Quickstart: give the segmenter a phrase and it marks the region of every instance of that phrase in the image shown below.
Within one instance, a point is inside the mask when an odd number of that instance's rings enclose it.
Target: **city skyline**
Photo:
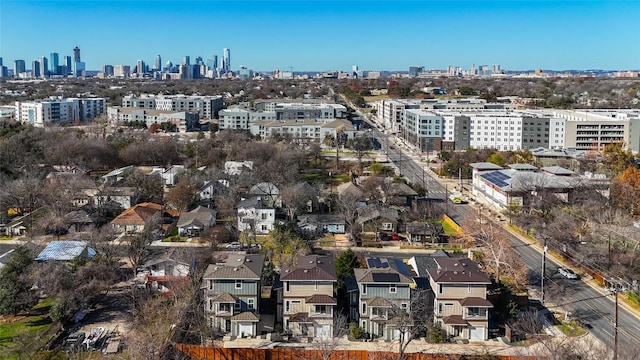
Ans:
[[[640,68],[640,47],[636,46],[640,31],[629,26],[640,9],[640,3],[628,1],[550,2],[505,1],[495,2],[431,1],[415,2],[275,2],[215,1],[181,2],[181,7],[151,6],[149,1],[126,2],[10,1],[0,3],[0,55],[7,65],[21,58],[28,64],[52,53],[69,56],[75,46],[80,47],[87,70],[98,70],[105,64],[135,65],[138,59],[152,65],[157,54],[166,62],[180,63],[184,56],[201,57],[206,61],[214,56],[224,59],[224,47],[234,51],[231,70],[237,71],[241,65],[260,71],[281,70],[307,71],[348,70],[355,64],[364,70],[405,70],[414,65],[437,69],[452,65],[467,68],[472,65],[497,64],[508,70],[554,69],[592,69],[623,70]],[[73,21],[60,21],[71,14],[75,14]],[[18,14],[28,14],[30,21],[26,21]],[[51,29],[44,37],[41,28]],[[162,24],[170,18],[171,24]]]

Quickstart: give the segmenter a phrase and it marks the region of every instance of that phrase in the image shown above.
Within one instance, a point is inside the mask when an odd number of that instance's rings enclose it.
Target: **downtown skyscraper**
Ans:
[[[222,68],[224,73],[227,73],[231,71],[230,58],[230,49],[226,48],[223,49],[223,53]]]

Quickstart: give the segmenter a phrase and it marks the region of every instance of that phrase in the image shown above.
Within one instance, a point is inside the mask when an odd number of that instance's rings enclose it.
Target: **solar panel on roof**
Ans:
[[[375,282],[396,282],[396,283],[400,281],[399,274],[389,273],[373,273],[372,275],[374,283]]]
[[[405,263],[400,259],[394,259],[394,260],[396,267],[397,270],[404,275],[409,276],[411,276],[411,272]]]
[[[367,259],[367,264],[369,268],[374,268],[375,266],[375,259],[371,258]]]
[[[486,179],[486,180],[499,187],[504,187],[508,185],[508,183],[504,181],[511,178],[512,177],[499,171],[496,171],[485,174],[484,174],[480,176]]]
[[[381,261],[380,265],[381,263],[381,268],[387,268],[389,267],[389,263],[387,262],[382,263]]]

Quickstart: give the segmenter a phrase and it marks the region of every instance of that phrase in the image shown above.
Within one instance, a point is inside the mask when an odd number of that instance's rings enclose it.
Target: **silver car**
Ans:
[[[562,267],[558,269],[558,272],[565,277],[569,279],[578,279],[579,277],[575,272],[568,268],[562,268]]]

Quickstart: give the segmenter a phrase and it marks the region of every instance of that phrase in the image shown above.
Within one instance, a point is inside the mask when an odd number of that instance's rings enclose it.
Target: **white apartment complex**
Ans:
[[[15,103],[15,120],[25,123],[29,123],[37,127],[54,124],[62,124],[71,125],[86,122],[104,113],[105,111],[105,98],[51,98],[38,100],[18,102]]]
[[[184,111],[187,112],[197,112],[202,119],[212,119],[218,116],[218,112],[223,108],[224,104],[222,95],[212,96],[197,96],[175,95],[159,95],[157,96],[144,94],[140,96],[131,95],[123,97],[122,102],[122,107],[127,108],[136,108],[151,109],[176,112]]]
[[[196,130],[199,123],[199,117],[197,112],[156,110],[154,109],[136,108],[109,107],[107,111],[108,120],[113,123],[143,122],[148,128],[155,124],[159,125],[163,123],[169,123],[177,127],[178,132],[187,132]]]
[[[376,102],[372,104],[377,111],[376,120],[389,132],[399,136],[416,151],[463,150],[469,148],[491,148],[503,151],[510,151],[527,148],[574,148],[578,150],[601,150],[605,145],[616,142],[623,142],[634,152],[640,152],[640,110],[526,110],[518,109],[516,104],[488,103],[481,99],[457,100],[437,100],[433,99],[419,100],[389,99]],[[440,134],[435,131],[441,129]]]

